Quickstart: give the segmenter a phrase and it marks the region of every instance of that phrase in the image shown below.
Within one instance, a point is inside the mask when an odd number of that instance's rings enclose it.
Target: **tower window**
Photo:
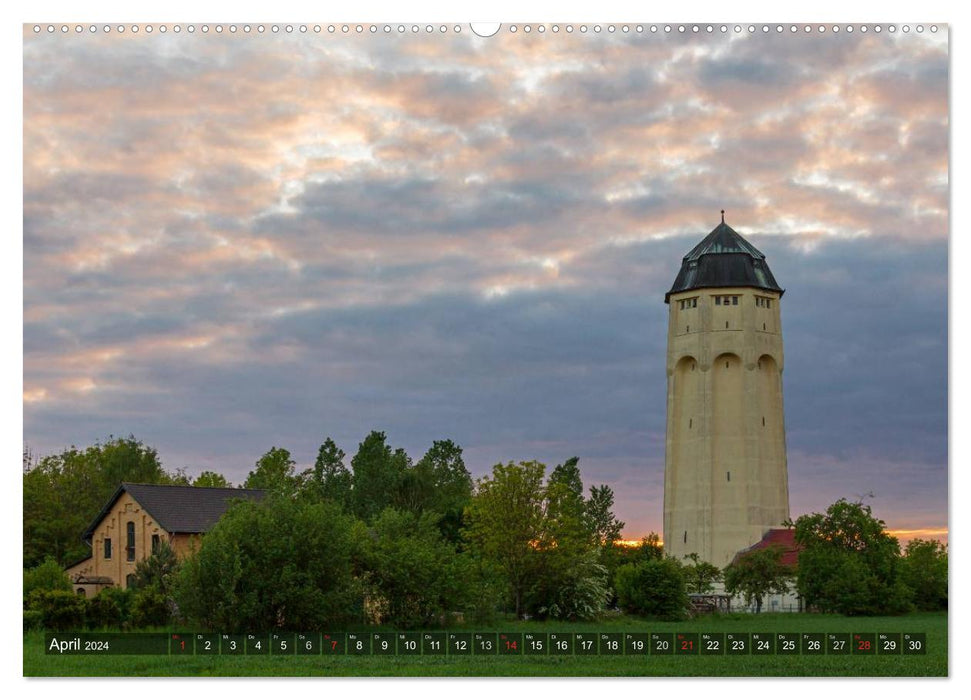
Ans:
[[[691,428],[693,424],[693,419],[689,418],[689,428]]]
[[[728,368],[729,368],[730,363],[728,362],[730,361],[726,361],[725,365],[727,369]]]
[[[697,297],[696,297],[692,299],[691,300],[691,304],[692,308],[696,308],[697,306]]]
[[[690,325],[686,325],[686,332],[690,332]]]
[[[725,324],[726,329],[730,328],[729,327],[729,323],[727,320]]]
[[[112,543],[111,538],[104,538],[104,559],[108,560],[112,558]]]
[[[721,298],[720,296],[716,296],[714,297],[715,301],[716,306],[717,305],[721,305]]]
[[[762,419],[762,423],[763,427],[766,425],[765,418],[763,415]]]
[[[739,297],[737,296],[733,296],[732,299],[732,305],[733,305],[737,306],[738,304]]]
[[[687,531],[684,531],[684,535],[683,540],[685,544],[687,541]]]
[[[766,306],[767,308],[771,308],[771,299],[766,299]]]
[[[766,329],[766,325],[764,322],[763,325],[763,329],[764,331],[768,329]]]
[[[727,474],[727,481],[730,482],[731,478],[730,471],[728,471]]]

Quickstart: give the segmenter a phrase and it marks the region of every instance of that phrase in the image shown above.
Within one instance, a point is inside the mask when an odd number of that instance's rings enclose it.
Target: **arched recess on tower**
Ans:
[[[770,460],[777,460],[781,455],[773,454],[783,433],[782,391],[781,374],[778,363],[771,355],[763,354],[758,360],[756,365],[757,381],[758,403],[761,415],[761,428],[767,439],[759,440],[763,447],[760,451],[764,457]]]
[[[718,477],[718,481],[727,480],[727,473],[734,469],[740,476],[744,463],[744,398],[744,367],[740,357],[733,353],[723,353],[716,358],[712,364],[712,442],[713,466]]]
[[[782,384],[782,373],[779,365],[775,358],[768,354],[764,354],[757,360],[756,371],[757,376],[756,383],[761,424],[757,426],[760,432],[759,447],[759,483],[771,492],[761,494],[761,501],[769,509],[762,517],[764,522],[778,522],[781,512],[783,518],[788,516],[788,494]]]
[[[702,390],[701,370],[697,359],[691,356],[684,356],[676,364],[671,378],[672,384],[670,427],[672,469],[667,472],[675,479],[683,476],[687,478],[681,483],[672,483],[668,486],[676,493],[682,488],[692,488],[696,479],[695,475],[687,476],[685,468],[697,464],[699,459],[699,441],[692,436],[699,435],[702,403],[703,399]]]

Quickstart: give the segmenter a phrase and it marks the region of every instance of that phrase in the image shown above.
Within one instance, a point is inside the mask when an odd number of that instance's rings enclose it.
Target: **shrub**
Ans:
[[[29,602],[31,609],[39,613],[41,626],[45,629],[63,631],[80,629],[84,625],[87,607],[85,598],[68,590],[36,590],[31,594]]]
[[[23,626],[24,632],[40,628],[42,623],[42,613],[38,610],[34,610],[28,609],[23,611]]]
[[[137,628],[150,627],[159,627],[168,624],[171,618],[171,609],[168,598],[156,588],[149,587],[136,591],[132,599],[131,610],[131,617],[132,625]]]
[[[72,586],[66,573],[53,557],[48,556],[42,563],[35,567],[23,570],[23,596],[25,605],[34,591],[72,591]]]
[[[617,569],[616,580],[618,603],[625,610],[635,614],[656,616],[662,619],[676,620],[684,618],[689,601],[685,589],[685,583],[681,566],[672,559],[666,559],[644,561],[634,564],[626,564]]]
[[[611,592],[608,586],[608,569],[599,562],[599,554],[597,550],[591,549],[572,557],[568,560],[559,562],[548,570],[549,578],[540,585],[542,592],[541,603],[537,609],[540,615],[547,615],[553,618],[575,620],[587,620],[595,618],[602,613],[611,596]]]
[[[124,589],[111,587],[104,589],[88,602],[88,623],[90,627],[112,627],[123,628],[130,622],[132,593]]]

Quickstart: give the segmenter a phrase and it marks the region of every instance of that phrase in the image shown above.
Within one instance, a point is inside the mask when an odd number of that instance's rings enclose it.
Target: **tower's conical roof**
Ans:
[[[686,255],[672,287],[665,296],[665,304],[672,294],[702,288],[739,287],[750,287],[777,292],[781,295],[785,292],[779,287],[768,266],[762,253],[723,221]]]

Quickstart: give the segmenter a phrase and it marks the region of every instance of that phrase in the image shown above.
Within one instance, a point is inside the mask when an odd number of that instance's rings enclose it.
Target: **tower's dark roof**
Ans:
[[[769,268],[762,253],[723,221],[683,258],[681,268],[672,287],[664,297],[667,304],[671,294],[702,288],[735,287],[752,287],[777,292],[781,295],[785,292],[778,285]]]
[[[127,491],[152,517],[160,527],[170,533],[203,533],[208,531],[228,509],[233,499],[261,500],[264,495],[264,490],[231,488],[212,488],[183,486],[139,484],[123,482],[84,533],[83,539],[89,542],[95,529],[122,494]]]

